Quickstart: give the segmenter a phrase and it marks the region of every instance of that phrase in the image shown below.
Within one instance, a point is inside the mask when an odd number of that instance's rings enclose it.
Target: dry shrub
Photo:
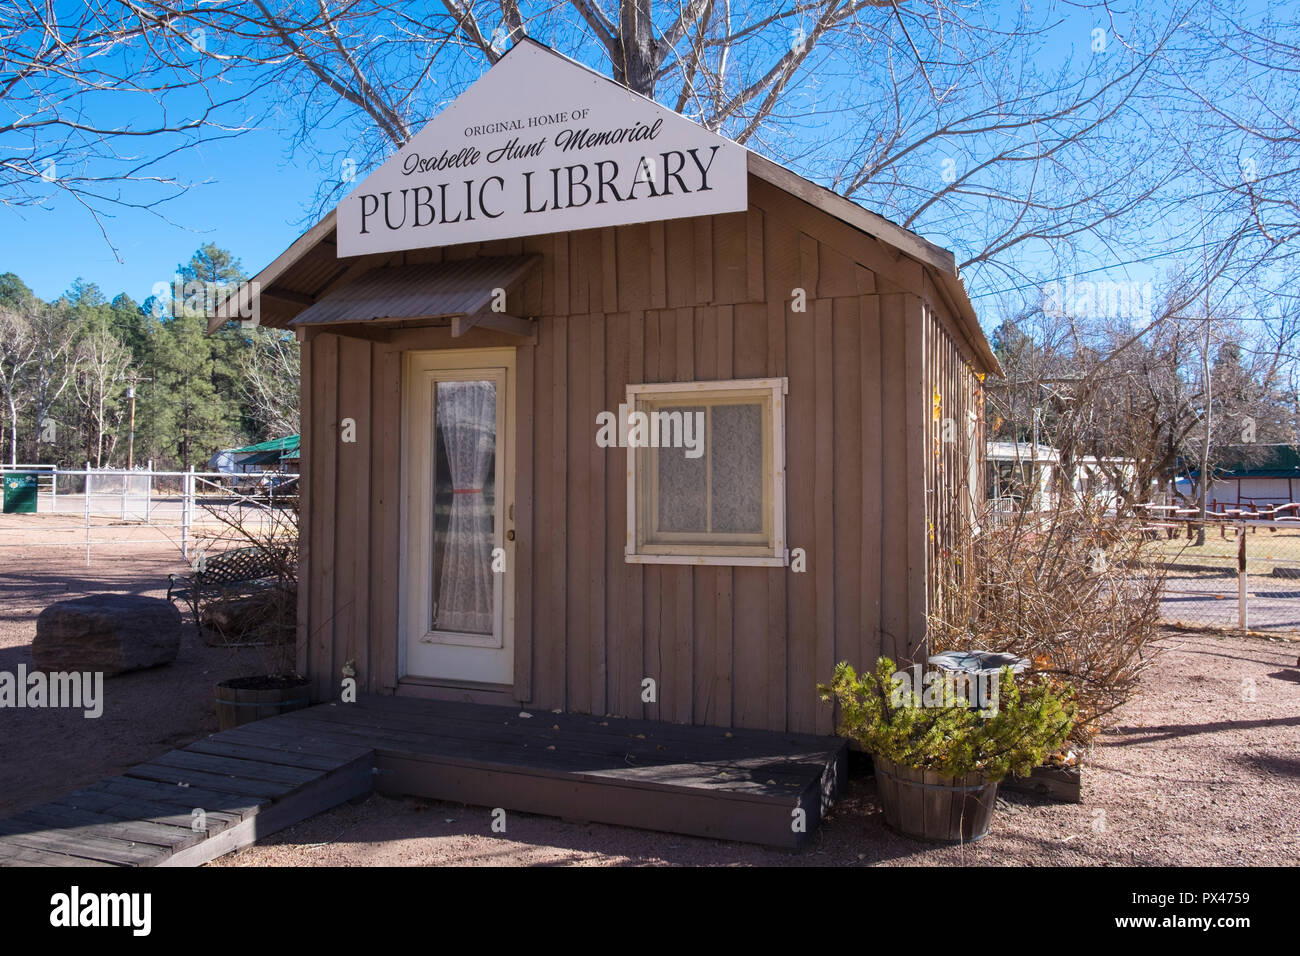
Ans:
[[[195,548],[209,559],[241,549],[257,549],[259,562],[267,572],[259,581],[233,584],[207,595],[200,609],[202,623],[217,644],[257,647],[265,675],[294,675],[296,669],[298,516],[297,497],[278,499],[273,507],[247,497],[237,495],[230,499],[202,504],[203,509],[219,522],[219,528],[196,538]]]
[[[1085,747],[1099,731],[1104,718],[1135,694],[1140,673],[1152,662],[1164,572],[1139,561],[1143,541],[1136,520],[1109,513],[1099,501],[1068,495],[1052,511],[994,515],[991,510],[978,516],[973,526],[960,533],[940,571],[936,609],[929,619],[930,652],[978,649],[1013,653],[1033,661],[1033,671],[1074,686],[1078,710],[1071,742]]]

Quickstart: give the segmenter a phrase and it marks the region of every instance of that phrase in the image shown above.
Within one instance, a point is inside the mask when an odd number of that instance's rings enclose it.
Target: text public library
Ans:
[[[673,195],[673,183],[681,194],[710,191],[708,175],[719,146],[714,145],[701,160],[700,149],[670,150],[653,157],[643,155],[634,168],[621,169],[617,161],[607,160],[551,168],[547,171],[523,170],[515,190],[514,206],[525,214],[580,207],[593,203],[620,202]],[[408,226],[416,227],[472,221],[477,217],[495,219],[505,214],[511,203],[506,178],[494,175],[481,180],[467,179],[459,183],[444,183],[399,189],[396,209],[392,203],[393,191],[360,194],[361,234],[368,234],[382,205],[383,225],[390,231]],[[637,194],[642,185],[646,188],[646,195]]]

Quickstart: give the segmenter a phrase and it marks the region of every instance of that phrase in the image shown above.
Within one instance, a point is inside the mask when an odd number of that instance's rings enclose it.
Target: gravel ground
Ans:
[[[252,652],[207,647],[199,638],[187,610],[178,658],[167,666],[115,676],[104,681],[104,711],[101,717],[87,720],[80,710],[0,709],[0,816],[6,816],[124,770],[217,730],[211,687],[219,680],[251,672]],[[3,515],[0,525],[0,670],[15,674],[20,663],[30,668],[36,617],[50,603],[93,593],[123,593],[165,597],[168,573],[188,570],[177,545],[169,541],[178,531],[97,520],[92,530],[91,567],[85,567],[85,524],[79,515]]]
[[[962,847],[933,847],[900,837],[885,828],[875,804],[874,781],[862,771],[852,775],[848,790],[806,850],[797,853],[609,826],[574,823],[521,813],[508,814],[506,834],[492,834],[489,809],[417,799],[374,796],[324,813],[210,865],[228,866],[509,865],[1024,865],[1272,865],[1300,863],[1300,802],[1295,799],[1300,778],[1300,644],[1266,639],[1170,633],[1146,678],[1143,696],[1126,706],[1094,751],[1084,776],[1084,803],[1064,805],[1014,793],[1001,798],[991,832],[983,841]]]
[[[509,813],[506,834],[492,834],[488,808],[375,796],[324,813],[210,865],[855,865],[1052,864],[1227,865],[1296,864],[1300,859],[1300,671],[1296,667],[1300,644],[1279,640],[1170,631],[1145,679],[1143,695],[1123,709],[1089,758],[1082,805],[1057,804],[1018,794],[1006,794],[987,839],[964,847],[932,847],[899,837],[882,826],[872,779],[860,770],[852,774],[848,791],[803,852],[791,853],[738,844]],[[0,816],[48,800],[216,731],[210,687],[217,681],[249,670],[256,661],[204,645],[187,624],[177,662],[105,681],[105,716],[91,721],[72,711],[0,710]],[[29,663],[37,613],[52,601],[99,591],[164,595],[168,571],[185,570],[176,547],[96,544],[89,570],[76,540],[79,517],[5,515],[0,525],[0,612],[0,671]],[[93,531],[95,540],[127,542],[149,532],[104,522]],[[11,545],[60,541],[68,548],[28,548]]]

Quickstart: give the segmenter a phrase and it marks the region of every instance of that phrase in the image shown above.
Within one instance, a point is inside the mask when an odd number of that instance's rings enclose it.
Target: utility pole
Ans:
[[[134,426],[135,414],[135,387],[132,385],[127,387],[127,396],[130,402],[129,423],[128,456],[127,469],[131,470],[133,466]]]
[[[1196,546],[1203,546],[1206,538],[1205,522],[1207,515],[1207,488],[1210,477],[1209,469],[1212,421],[1212,386],[1210,364],[1210,337],[1211,329],[1210,306],[1207,283],[1205,326],[1203,346],[1203,372],[1205,387],[1205,429],[1201,460],[1200,479],[1198,483],[1198,507],[1200,524],[1197,531]]]

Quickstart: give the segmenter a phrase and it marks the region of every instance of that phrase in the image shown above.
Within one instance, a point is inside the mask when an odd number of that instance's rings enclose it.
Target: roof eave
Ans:
[[[285,250],[251,279],[241,285],[233,298],[235,303],[224,315],[211,316],[208,320],[208,333],[215,332],[231,319],[231,310],[240,315],[251,314],[254,299],[262,288],[266,288],[297,262],[337,227],[337,207],[334,207],[314,225],[301,235]]]

